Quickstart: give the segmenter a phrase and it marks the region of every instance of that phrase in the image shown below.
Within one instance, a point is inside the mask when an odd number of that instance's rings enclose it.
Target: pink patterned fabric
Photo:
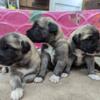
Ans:
[[[21,10],[7,10],[3,9],[5,10],[0,10],[0,35],[7,34],[9,32],[20,32],[24,34],[25,34],[25,32],[29,27],[30,29],[31,25],[29,19],[30,16],[29,11],[23,10],[25,11]]]
[[[43,16],[47,16],[51,17],[58,22],[59,26],[60,24],[62,28],[66,37],[70,37],[69,36],[73,30],[74,30],[78,27],[85,24],[90,23],[94,25],[100,30],[100,10],[85,10],[87,11],[77,12],[45,12],[44,11]],[[26,31],[30,28],[32,24],[31,25],[30,18],[31,14],[30,11],[26,10],[2,10],[1,8],[0,13],[0,36],[8,33],[9,32],[21,32],[22,34],[26,34]],[[34,14],[34,11],[33,12]]]
[[[89,24],[95,25],[100,31],[100,10],[84,10],[86,11],[78,12],[48,12],[43,15],[51,17],[59,23],[62,28],[64,32],[65,36],[69,37],[69,36],[71,33],[73,31],[80,26],[86,24],[91,23]]]

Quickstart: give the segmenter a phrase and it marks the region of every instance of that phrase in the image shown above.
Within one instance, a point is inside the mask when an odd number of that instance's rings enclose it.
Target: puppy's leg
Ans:
[[[100,76],[96,75],[95,70],[95,65],[94,58],[89,56],[87,56],[86,58],[85,56],[85,61],[87,65],[88,69],[88,73],[89,73],[88,77],[90,77],[92,79],[96,80],[100,80]]]
[[[64,78],[68,76],[69,73],[70,75],[70,72],[72,65],[75,60],[76,57],[74,55],[71,57],[69,57],[67,65],[64,71],[61,76],[62,77]]]
[[[11,77],[11,81],[10,82],[12,91],[11,94],[11,99],[14,100],[20,100],[23,96],[23,88],[22,84],[23,86],[22,81],[20,76],[16,74],[12,74]]]
[[[40,71],[36,78],[35,77],[34,82],[42,82],[45,77],[46,74],[48,69],[48,65],[50,61],[50,57],[48,53],[44,52],[41,54],[41,64]]]
[[[30,73],[26,75],[25,74],[23,81],[24,79],[24,83],[32,83],[34,80],[35,74],[31,73]]]
[[[61,75],[67,63],[66,64],[66,60],[65,62],[61,60],[58,60],[56,64],[56,66],[54,70],[54,74],[51,76],[49,80],[52,82],[57,83],[59,82]]]

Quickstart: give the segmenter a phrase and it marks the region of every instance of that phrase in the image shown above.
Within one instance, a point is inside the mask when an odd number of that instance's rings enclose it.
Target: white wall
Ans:
[[[82,6],[83,0],[50,0],[49,10],[52,11],[78,11],[82,10]]]

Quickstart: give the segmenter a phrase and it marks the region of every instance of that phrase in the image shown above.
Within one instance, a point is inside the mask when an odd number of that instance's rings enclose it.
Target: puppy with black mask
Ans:
[[[68,45],[67,41],[64,37],[63,31],[62,30],[58,24],[53,19],[49,17],[40,17],[40,18],[34,21],[33,24],[32,28],[27,31],[27,36],[34,42],[42,43],[46,43],[50,45],[51,45],[52,49],[55,51],[54,56],[54,67],[55,65],[54,69],[53,74],[50,78],[50,81],[55,83],[59,82],[60,78],[61,75],[68,61]],[[45,70],[46,69],[47,69],[47,66],[43,64],[46,64],[46,60],[43,60],[46,58],[48,58],[46,54],[43,52],[41,53],[42,55],[41,59],[43,59],[42,61],[41,64],[41,71]],[[37,82],[41,82],[42,81],[44,76],[45,76],[45,71],[44,72],[40,72],[39,77],[37,75],[37,79],[36,80],[39,78],[40,81],[35,81]],[[47,49],[46,51],[48,51]]]
[[[40,60],[40,56],[37,50],[34,46],[31,40],[26,36],[19,33],[9,33],[0,38],[0,64],[4,65],[5,66],[9,66],[10,71],[11,75],[11,80],[10,82],[12,91],[11,92],[11,99],[14,100],[20,100],[23,96],[24,95],[23,92],[24,92],[23,87],[23,83],[32,82],[37,74],[39,73],[41,58]]]
[[[80,27],[73,32],[72,33],[70,37],[69,38],[69,42],[68,40],[70,49],[69,52],[69,61],[67,65],[67,68],[65,70],[66,74],[65,72],[62,76],[65,76],[63,75],[68,76],[66,75],[70,73],[70,70],[73,64],[75,67],[75,65],[79,66],[83,64],[85,64],[87,66],[88,72],[88,76],[92,79],[96,80],[100,80],[100,77],[96,75],[95,68],[95,63],[93,54],[94,55],[95,55],[97,51],[99,46],[100,46],[100,41],[99,43],[100,38],[100,34],[98,30],[93,25],[87,24],[88,25],[84,25]]]

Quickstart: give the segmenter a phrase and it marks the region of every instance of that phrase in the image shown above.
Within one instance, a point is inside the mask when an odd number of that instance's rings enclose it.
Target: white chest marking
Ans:
[[[82,64],[83,60],[83,56],[82,53],[83,53],[80,49],[76,49],[75,52],[76,57],[77,56],[76,64],[78,65]]]
[[[46,49],[45,50],[48,54],[49,52],[49,54],[51,58],[51,60],[52,64],[54,60],[55,50],[50,46]]]

